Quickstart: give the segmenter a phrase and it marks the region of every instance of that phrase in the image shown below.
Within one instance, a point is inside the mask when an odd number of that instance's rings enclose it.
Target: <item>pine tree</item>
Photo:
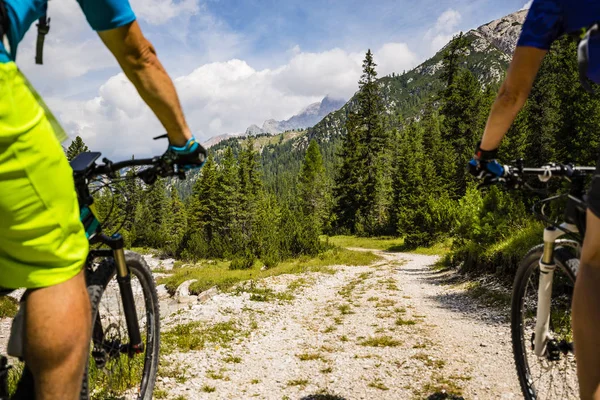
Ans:
[[[363,73],[359,81],[359,89],[353,109],[347,117],[346,129],[347,133],[341,152],[342,164],[336,179],[335,195],[337,204],[335,209],[340,227],[362,234],[374,234],[379,233],[388,226],[391,202],[391,165],[390,161],[391,135],[383,126],[383,107],[376,78],[377,74],[372,53],[369,49],[363,62]]]
[[[187,230],[187,213],[183,203],[179,197],[177,189],[173,187],[168,209],[168,216],[165,228],[166,233],[165,248],[170,255],[177,255],[182,241]]]
[[[452,89],[454,87],[454,83],[462,67],[466,54],[465,50],[468,48],[469,42],[462,32],[461,32],[453,38],[444,51],[442,61],[442,69],[440,77],[448,89]]]
[[[76,137],[69,146],[66,153],[67,157],[69,161],[73,160],[75,157],[81,153],[90,151],[80,136],[76,136]]]
[[[312,217],[317,225],[320,227],[324,218],[326,179],[324,166],[319,146],[313,138],[309,145],[298,178],[299,196],[304,214]]]
[[[216,218],[218,206],[217,205],[217,198],[215,190],[217,186],[217,171],[213,156],[210,154],[206,163],[202,169],[200,178],[194,183],[192,198],[190,202],[189,217],[189,227],[192,233],[199,233],[203,234],[208,242],[212,240],[218,225]]]

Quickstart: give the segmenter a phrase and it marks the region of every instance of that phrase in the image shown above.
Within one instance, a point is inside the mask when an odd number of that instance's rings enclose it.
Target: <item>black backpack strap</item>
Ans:
[[[591,85],[587,74],[589,66],[589,41],[593,36],[597,36],[600,32],[600,28],[598,23],[587,30],[583,36],[582,36],[578,46],[578,60],[580,79],[581,84],[584,89],[590,93],[594,94],[594,90]]]
[[[45,14],[38,20],[37,29],[38,27],[38,32],[36,50],[36,55],[35,59],[36,63],[40,65],[43,64],[43,49],[45,37],[48,33],[50,29],[50,18],[47,17],[47,14]]]
[[[0,43],[2,42],[3,38],[8,32],[8,16],[5,4],[4,5],[4,0],[0,0]]]

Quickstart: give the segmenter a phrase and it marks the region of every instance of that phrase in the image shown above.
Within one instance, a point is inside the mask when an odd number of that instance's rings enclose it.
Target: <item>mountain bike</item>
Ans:
[[[159,361],[160,328],[159,302],[152,273],[141,255],[125,250],[123,237],[118,233],[109,236],[104,233],[94,210],[93,192],[112,183],[138,178],[148,185],[152,184],[160,177],[177,176],[185,179],[185,171],[165,157],[159,157],[114,163],[104,157],[102,165],[96,163],[101,154],[97,152],[86,152],[79,155],[71,161],[82,219],[91,247],[85,268],[86,283],[91,305],[93,326],[89,358],[82,385],[81,399],[152,399],[153,390]],[[32,375],[27,366],[19,362],[14,366],[9,366],[7,357],[0,355],[0,400],[34,398]],[[9,342],[9,354],[18,357],[22,355],[22,306],[14,321]],[[136,167],[147,167],[126,178],[119,177],[118,170]],[[0,295],[5,295],[11,292],[4,290]]]
[[[543,233],[543,243],[530,249],[519,265],[514,281],[511,305],[511,331],[513,352],[520,385],[525,399],[579,399],[573,336],[571,328],[571,302],[585,230],[586,203],[585,198],[587,180],[595,171],[596,167],[580,167],[569,165],[552,164],[537,168],[525,168],[520,161],[517,166],[506,166],[506,176],[483,184],[500,183],[514,189],[526,187],[535,191],[532,187],[524,183],[524,178],[529,175],[538,176],[542,182],[547,182],[553,178],[561,178],[567,181],[568,192],[543,199],[534,204],[532,212],[547,225]],[[550,218],[547,214],[557,201],[565,205],[564,222]]]

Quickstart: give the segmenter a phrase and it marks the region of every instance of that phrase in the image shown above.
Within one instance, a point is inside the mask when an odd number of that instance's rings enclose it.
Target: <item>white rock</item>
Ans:
[[[191,284],[198,281],[194,279],[192,280],[188,280],[179,285],[175,292],[175,298],[177,302],[182,303],[188,303],[197,300],[197,296],[191,296],[189,290]]]

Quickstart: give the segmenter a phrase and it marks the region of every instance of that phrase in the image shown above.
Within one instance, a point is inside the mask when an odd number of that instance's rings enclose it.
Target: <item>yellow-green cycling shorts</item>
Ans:
[[[79,211],[72,172],[58,140],[43,110],[26,84],[14,63],[0,63],[0,288],[36,288],[52,286],[69,280],[81,271],[88,253],[88,243],[79,216]]]

